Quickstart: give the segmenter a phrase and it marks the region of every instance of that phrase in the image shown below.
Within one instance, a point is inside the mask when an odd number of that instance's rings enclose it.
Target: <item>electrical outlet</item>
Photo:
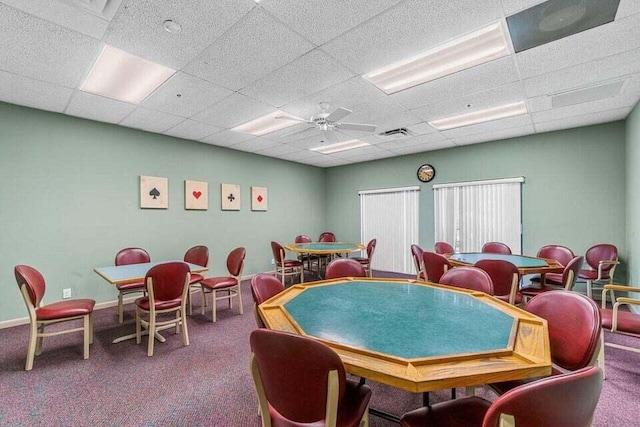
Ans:
[[[271,258],[271,265],[275,265],[275,261],[274,258]]]
[[[71,298],[71,290],[70,288],[66,288],[64,289],[63,290],[63,299],[67,299]]]

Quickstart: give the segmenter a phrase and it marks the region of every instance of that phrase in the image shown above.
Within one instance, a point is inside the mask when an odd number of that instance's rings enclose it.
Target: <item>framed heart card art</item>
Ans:
[[[185,210],[208,210],[208,182],[188,180],[185,180]]]

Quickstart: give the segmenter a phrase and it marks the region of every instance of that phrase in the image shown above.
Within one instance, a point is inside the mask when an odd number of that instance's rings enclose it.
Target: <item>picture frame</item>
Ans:
[[[267,187],[251,186],[251,207],[252,211],[268,211],[268,191]]]
[[[185,180],[185,210],[208,210],[208,182],[204,181]]]
[[[164,177],[160,177],[140,175],[139,179],[140,193],[140,208],[147,209],[168,209],[168,178]]]
[[[221,209],[226,210],[239,211],[241,207],[241,202],[240,185],[235,184],[221,183]]]

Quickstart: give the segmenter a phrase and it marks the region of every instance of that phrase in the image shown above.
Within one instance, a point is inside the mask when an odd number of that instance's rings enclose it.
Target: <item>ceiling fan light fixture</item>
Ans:
[[[301,123],[299,121],[289,120],[282,118],[290,115],[280,110],[276,111],[237,126],[230,130],[250,134],[256,136],[260,136]],[[281,119],[276,120],[276,117],[281,117]]]
[[[326,145],[310,148],[310,150],[323,154],[330,154],[362,147],[372,145],[366,142],[355,139],[352,140],[344,141],[332,144]]]
[[[136,56],[106,44],[79,90],[138,105],[176,72],[172,69]]]
[[[520,101],[515,103],[494,107],[465,114],[429,121],[427,123],[438,130],[446,130],[486,122],[515,116],[527,113],[527,108],[524,101]]]
[[[492,24],[452,40],[416,56],[369,73],[363,76],[386,93],[391,94],[462,70],[508,55],[509,51],[501,20]]]

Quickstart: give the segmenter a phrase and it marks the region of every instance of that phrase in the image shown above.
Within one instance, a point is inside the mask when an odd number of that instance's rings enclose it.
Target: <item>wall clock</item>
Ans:
[[[424,182],[428,182],[432,180],[435,176],[435,170],[433,166],[429,164],[423,164],[418,168],[417,172],[417,176],[420,181]]]

